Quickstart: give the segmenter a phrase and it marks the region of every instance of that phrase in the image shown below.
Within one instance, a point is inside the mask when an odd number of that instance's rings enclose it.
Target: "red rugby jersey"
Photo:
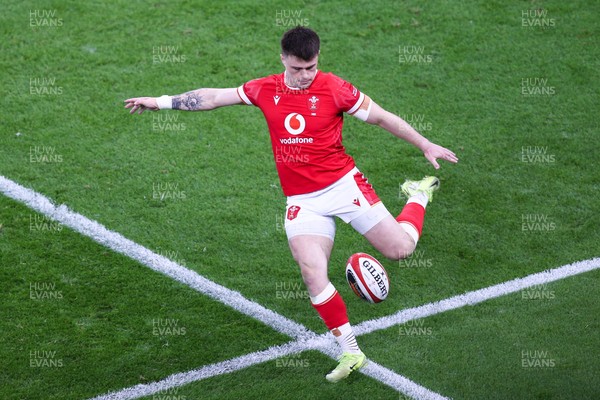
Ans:
[[[317,71],[315,78],[307,89],[296,89],[288,87],[284,81],[284,72],[250,81],[238,88],[238,94],[246,104],[259,107],[264,115],[269,129],[274,157],[283,192],[287,196],[310,193],[325,188],[341,178],[355,166],[354,161],[346,152],[342,142],[343,111],[352,114],[359,110],[366,96],[349,83],[333,74]]]

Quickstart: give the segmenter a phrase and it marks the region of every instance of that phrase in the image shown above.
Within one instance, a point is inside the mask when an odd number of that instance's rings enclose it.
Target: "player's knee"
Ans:
[[[415,244],[411,242],[403,241],[398,241],[394,243],[381,250],[382,254],[387,258],[394,261],[404,259],[410,256],[413,252],[415,248]]]
[[[306,261],[300,260],[296,260],[300,269],[302,276],[308,278],[312,278],[316,273],[315,269],[312,267],[311,263]]]
[[[327,275],[326,268],[321,268],[315,264],[302,261],[299,261],[298,264],[300,268],[303,281],[310,294],[313,295],[320,293],[325,285],[328,281]]]

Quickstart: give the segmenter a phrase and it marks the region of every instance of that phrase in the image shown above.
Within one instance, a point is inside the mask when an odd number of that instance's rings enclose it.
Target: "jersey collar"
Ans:
[[[317,78],[317,77],[319,74],[320,70],[317,69],[316,74],[315,72],[315,77],[309,86],[309,87],[302,89],[294,87],[287,85],[286,80],[287,73],[285,70],[283,74],[285,76],[283,77],[283,81],[286,87],[292,90],[306,90],[310,88]]]

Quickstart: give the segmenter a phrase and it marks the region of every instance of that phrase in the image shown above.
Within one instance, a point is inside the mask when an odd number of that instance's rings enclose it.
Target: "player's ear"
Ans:
[[[285,60],[285,58],[283,54],[280,54],[280,58],[282,63],[284,66],[286,65]]]

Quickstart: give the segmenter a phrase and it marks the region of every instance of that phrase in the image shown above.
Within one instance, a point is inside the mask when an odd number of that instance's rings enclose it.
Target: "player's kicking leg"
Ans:
[[[342,349],[342,354],[338,366],[326,376],[327,381],[335,383],[345,378],[351,373],[366,364],[366,358],[358,346],[353,330],[349,322],[346,306],[342,298],[328,278],[327,272],[329,259],[333,245],[333,240],[329,237],[317,235],[300,235],[289,238],[289,244],[294,258],[300,267],[302,276],[308,290],[312,304]]]
[[[433,197],[433,192],[439,188],[440,183],[438,178],[434,177],[426,177],[419,181],[407,181],[401,186],[403,193],[409,198],[401,213],[395,218],[389,216],[384,219],[367,232],[364,235],[374,247],[378,249],[382,254],[388,258],[396,260],[408,257],[414,250],[422,232],[426,207]]]

